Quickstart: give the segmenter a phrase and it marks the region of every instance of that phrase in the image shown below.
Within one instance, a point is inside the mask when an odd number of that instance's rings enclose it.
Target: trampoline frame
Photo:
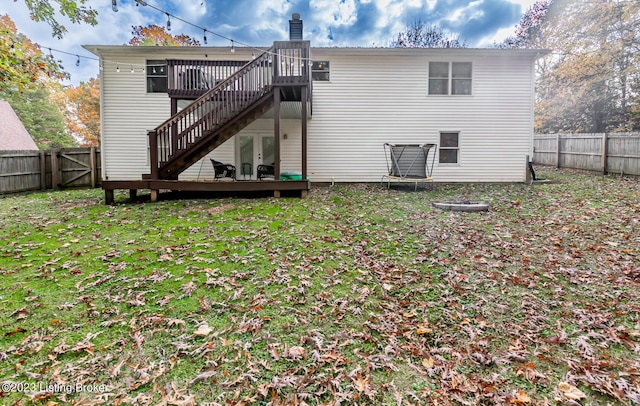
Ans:
[[[433,182],[432,174],[435,162],[437,144],[432,143],[416,144],[396,144],[384,143],[385,155],[387,166],[387,173],[382,176],[381,183],[387,178],[387,188],[389,188],[392,180],[400,182],[415,182],[414,190],[417,190],[417,186],[419,182]],[[433,149],[433,153],[429,157],[429,152]]]

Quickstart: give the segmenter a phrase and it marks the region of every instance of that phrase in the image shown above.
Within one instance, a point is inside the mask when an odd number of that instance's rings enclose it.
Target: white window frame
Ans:
[[[430,61],[428,65],[429,66],[428,71],[427,94],[431,96],[471,96],[473,93],[473,62],[457,61]],[[470,66],[470,77],[454,77],[454,64],[465,64]],[[447,76],[432,76],[432,63],[447,64]],[[432,93],[431,86],[432,81],[437,81],[447,80],[446,88],[447,86],[446,93]],[[468,81],[469,83],[468,87],[469,89],[468,93],[454,93],[455,86],[454,85],[454,81]]]
[[[461,131],[457,130],[448,130],[444,131],[439,131],[439,140],[438,163],[441,165],[460,165],[460,155],[461,150],[460,146],[461,142]],[[444,134],[457,134],[457,141],[456,146],[443,146],[442,138]],[[456,151],[456,162],[451,162],[443,161],[442,157],[442,153],[446,151]]]

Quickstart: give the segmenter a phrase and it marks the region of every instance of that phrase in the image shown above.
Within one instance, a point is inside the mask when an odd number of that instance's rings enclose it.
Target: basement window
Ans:
[[[454,164],[459,163],[459,132],[440,132],[439,163]]]
[[[312,64],[312,80],[317,81],[330,81],[330,61],[313,61]]]
[[[167,77],[167,64],[165,60],[148,60],[146,64],[147,93],[166,93],[168,88]]]

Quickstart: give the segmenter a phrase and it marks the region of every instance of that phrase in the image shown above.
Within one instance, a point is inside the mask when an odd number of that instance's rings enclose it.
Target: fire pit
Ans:
[[[452,211],[475,212],[488,211],[491,205],[487,202],[472,201],[464,199],[466,200],[455,201],[451,201],[439,202],[433,203],[433,206],[439,209],[446,211]]]

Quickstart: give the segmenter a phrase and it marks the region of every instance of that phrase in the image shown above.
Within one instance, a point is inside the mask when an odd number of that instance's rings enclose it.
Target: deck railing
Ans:
[[[278,41],[274,43],[275,53],[279,62],[275,67],[275,77],[274,82],[278,84],[295,85],[305,85],[309,83],[311,71],[310,50],[309,41]]]
[[[214,88],[218,83],[231,76],[247,64],[247,61],[240,61],[222,60],[218,61],[206,60],[187,60],[167,59],[168,73],[168,87],[167,92],[170,97],[179,98],[197,98],[207,91]]]
[[[296,85],[310,82],[309,41],[282,41],[275,42],[274,46],[241,68],[231,76],[221,81],[191,104],[149,133],[151,177],[158,180],[159,169],[182,151],[186,150],[203,138],[214,133],[271,91],[274,85]]]

